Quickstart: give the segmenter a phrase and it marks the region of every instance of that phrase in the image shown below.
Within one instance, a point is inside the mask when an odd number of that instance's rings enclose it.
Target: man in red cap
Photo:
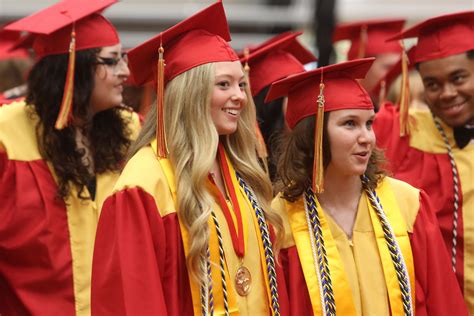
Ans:
[[[474,158],[474,145],[473,140],[474,130],[474,11],[467,11],[428,19],[404,31],[393,39],[417,37],[418,41],[414,57],[411,61],[417,67],[425,88],[425,99],[431,111],[411,111],[408,120],[408,135],[401,136],[398,110],[391,106],[385,106],[377,116],[374,126],[379,146],[385,149],[390,168],[396,177],[424,190],[430,195],[446,245],[451,255],[452,267],[455,272],[470,312],[474,314],[474,211]]]
[[[288,96],[287,122],[290,129],[282,138],[278,168],[280,193],[275,199],[273,205],[288,221],[286,244],[280,254],[288,276],[290,304],[294,315],[449,315],[467,315],[454,275],[450,272],[449,259],[426,194],[401,181],[388,177],[383,170],[380,151],[376,148],[372,123],[375,115],[372,100],[358,81],[366,74],[374,59],[368,58],[332,65],[292,76],[273,83],[268,94],[270,100],[284,95]]]
[[[351,60],[358,58],[371,57],[376,57],[375,61],[364,79],[361,80],[361,84],[369,93],[377,108],[378,95],[373,90],[378,82],[383,78],[388,71],[400,58],[401,46],[396,42],[387,42],[386,40],[401,31],[405,23],[405,19],[395,19],[391,20],[374,20],[360,21],[338,25],[335,30],[333,37],[333,42],[344,40],[351,40],[351,45],[346,59]]]

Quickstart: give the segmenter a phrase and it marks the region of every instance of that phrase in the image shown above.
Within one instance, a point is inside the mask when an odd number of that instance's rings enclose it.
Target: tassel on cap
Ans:
[[[160,41],[160,46],[158,51],[159,55],[157,69],[158,67],[157,86],[157,128],[156,132],[157,146],[157,153],[158,157],[163,158],[167,158],[168,150],[166,140],[164,121],[164,70],[165,66],[164,55],[164,49]]]
[[[324,89],[323,74],[321,71],[321,80],[319,86],[319,93],[317,101],[317,110],[315,126],[314,145],[313,175],[312,184],[312,188],[314,193],[320,193],[324,192],[324,176],[323,163],[322,144],[323,134],[324,112],[324,106],[325,102],[324,97]]]
[[[402,51],[402,77],[401,84],[399,105],[400,125],[400,136],[405,136],[409,135],[409,126],[408,122],[409,118],[410,93],[409,78],[409,71],[408,67],[409,61],[406,51],[405,51],[403,43],[401,41]]]
[[[68,71],[67,69],[66,79],[63,96],[61,104],[59,113],[57,119],[55,123],[55,128],[59,130],[65,128],[72,119],[73,96],[74,90],[74,76],[75,68],[76,46],[76,40],[75,25],[73,24],[70,43],[69,46]]]
[[[367,42],[368,42],[367,25],[362,25],[361,28],[360,33],[360,37],[358,53],[358,58],[363,58],[365,57]]]

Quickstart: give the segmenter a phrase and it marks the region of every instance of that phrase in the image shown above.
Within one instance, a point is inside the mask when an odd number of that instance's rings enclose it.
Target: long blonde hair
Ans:
[[[215,63],[208,63],[191,69],[179,75],[168,83],[165,91],[164,110],[166,138],[170,155],[170,160],[174,168],[177,185],[177,211],[179,218],[188,230],[189,234],[189,253],[187,259],[188,266],[194,276],[201,281],[205,280],[205,276],[201,270],[200,265],[202,256],[206,256],[210,233],[208,223],[213,202],[213,198],[206,188],[206,183],[210,169],[216,158],[219,137],[210,113],[212,89],[214,85]],[[235,169],[253,190],[268,221],[275,229],[278,234],[274,249],[278,249],[283,233],[283,223],[279,215],[271,211],[270,204],[272,197],[272,189],[271,182],[259,163],[256,152],[257,142],[255,135],[256,119],[255,107],[252,100],[250,90],[246,88],[248,102],[243,108],[238,123],[237,131],[231,135],[223,136],[223,143],[230,159]],[[151,108],[138,139],[132,147],[131,155],[150,143],[155,137],[156,123],[156,103]]]

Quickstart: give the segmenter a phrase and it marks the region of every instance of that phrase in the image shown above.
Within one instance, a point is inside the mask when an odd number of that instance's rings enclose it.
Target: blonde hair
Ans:
[[[209,228],[208,223],[214,198],[206,188],[206,183],[210,169],[216,158],[219,137],[210,113],[212,91],[214,84],[214,63],[208,63],[191,69],[181,74],[168,83],[165,93],[165,124],[166,136],[171,162],[174,168],[177,185],[177,212],[180,219],[189,232],[189,253],[187,259],[188,267],[193,275],[200,281],[205,280],[205,275],[201,270],[200,265],[202,256],[206,256],[209,239]],[[247,86],[246,91],[248,101],[241,113],[238,123],[237,131],[230,135],[222,136],[224,146],[235,169],[253,190],[268,221],[277,230],[277,239],[274,249],[278,249],[283,233],[283,223],[279,215],[271,211],[270,204],[272,197],[272,188],[269,178],[259,163],[256,151],[257,145],[257,140],[255,136],[256,118],[255,108],[250,91]],[[131,150],[132,155],[142,147],[148,145],[155,136],[156,122],[156,103],[151,108],[139,137]]]

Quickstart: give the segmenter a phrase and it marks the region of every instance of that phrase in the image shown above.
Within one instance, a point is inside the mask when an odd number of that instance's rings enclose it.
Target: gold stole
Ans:
[[[210,252],[212,284],[213,288],[214,310],[215,315],[225,315],[221,272],[219,266],[219,248],[216,227],[211,216],[208,221],[210,232],[209,250]],[[241,210],[242,222],[244,226],[244,235],[246,238],[247,230],[247,216],[246,209],[250,209],[259,244],[259,248],[262,268],[267,291],[267,296],[270,307],[271,297],[265,260],[263,243],[257,219],[253,211],[253,209],[244,192],[241,188],[235,174],[235,170],[229,160],[226,153],[226,161],[228,165],[234,187],[239,189],[237,196]],[[230,276],[227,265],[224,265],[229,311],[229,315],[240,315],[233,283],[234,280]],[[166,177],[174,201],[176,206],[176,183],[173,168],[169,159],[161,158],[157,158]],[[193,306],[194,315],[201,315],[202,311],[201,307],[200,290],[200,285],[195,279],[188,269],[188,276],[190,284]],[[189,234],[185,226],[179,221],[185,255],[187,257],[189,253]],[[157,143],[154,139],[151,143],[151,146],[156,155],[157,149]],[[213,209],[221,208],[217,203],[213,203]],[[233,218],[235,222],[235,215],[232,214]],[[223,225],[223,223],[218,224]]]
[[[309,293],[314,315],[323,315],[320,297],[318,278],[315,267],[306,217],[305,216],[304,197],[293,203],[285,202],[289,220]],[[335,242],[320,204],[316,199],[321,228],[324,240],[335,299],[337,315],[342,315],[346,316],[357,315],[353,301],[352,294],[348,279]],[[408,236],[407,227],[400,211],[393,192],[386,181],[383,181],[376,190],[387,218],[395,235],[406,264],[410,280],[413,310],[415,306],[415,280],[413,260],[410,241]],[[393,316],[404,315],[401,293],[396,272],[386,243],[381,225],[377,215],[366,197],[369,212],[383,268],[385,281],[388,291],[390,309]]]

